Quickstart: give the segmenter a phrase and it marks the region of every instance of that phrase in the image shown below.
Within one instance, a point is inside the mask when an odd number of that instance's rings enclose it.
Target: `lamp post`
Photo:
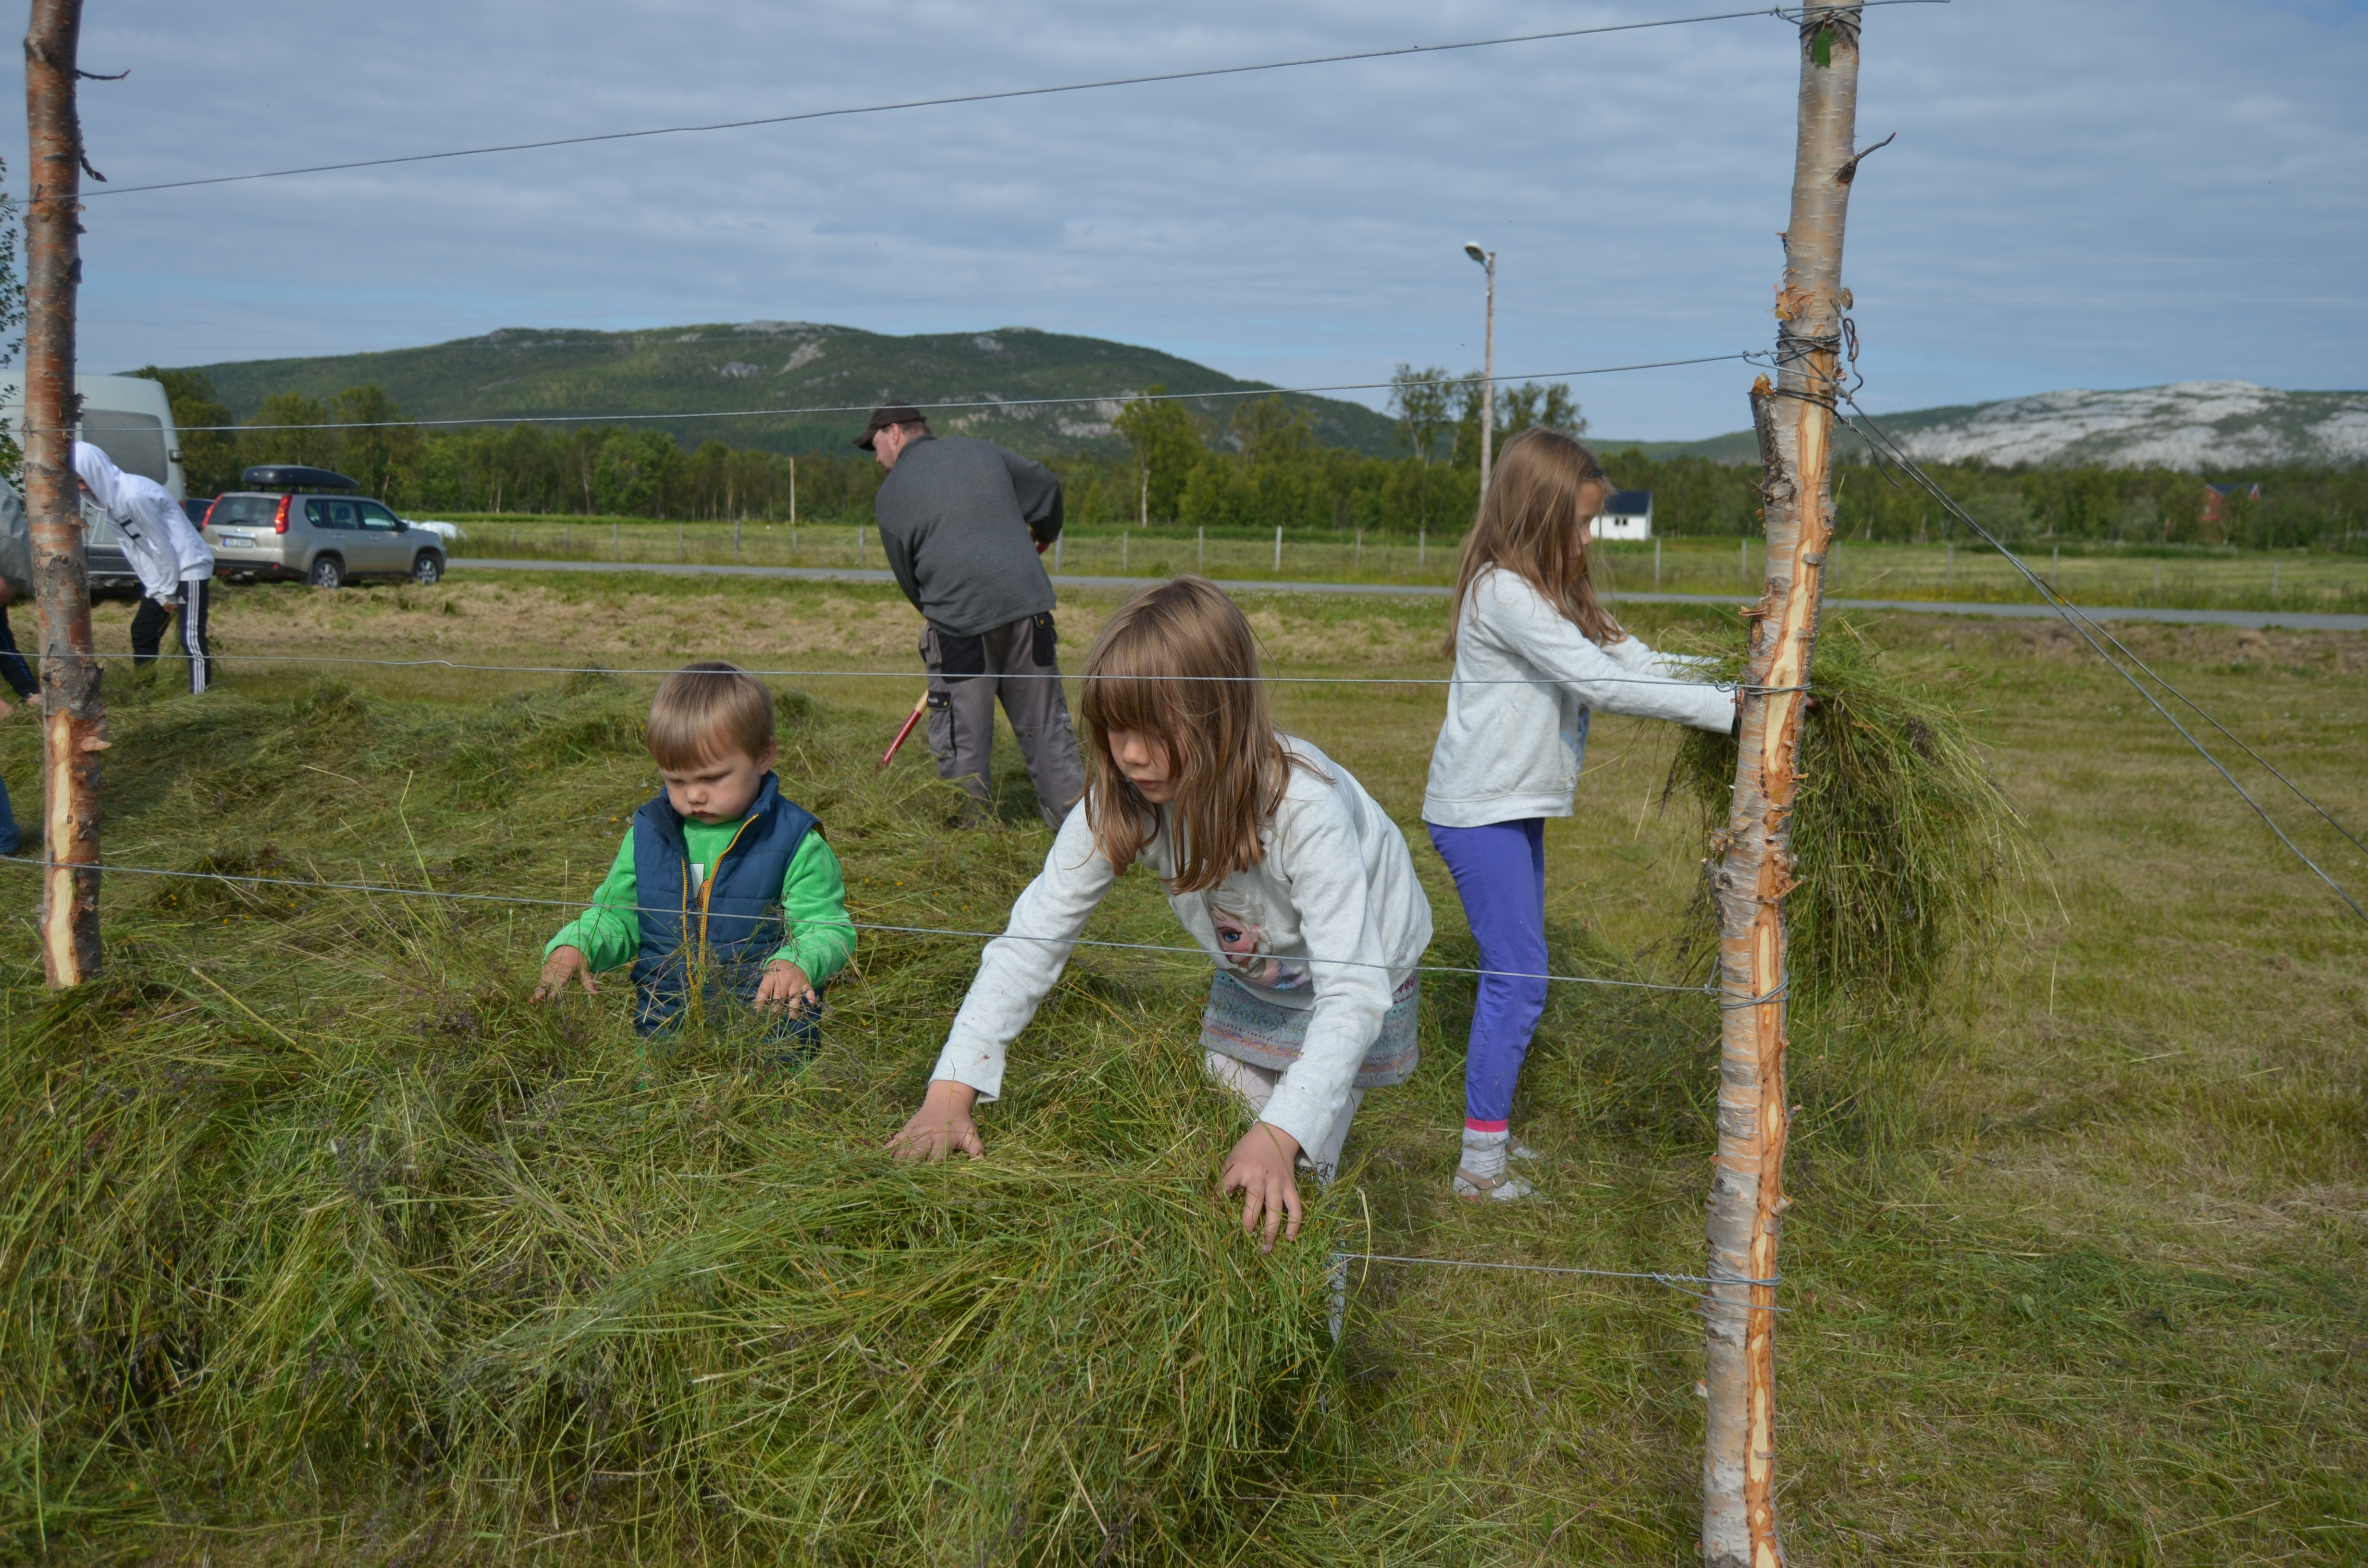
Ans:
[[[1477,242],[1468,242],[1464,247],[1465,255],[1483,267],[1486,276],[1486,330],[1484,343],[1483,402],[1481,427],[1481,494],[1485,499],[1491,472],[1493,436],[1493,340],[1494,288],[1497,253],[1484,249]]]

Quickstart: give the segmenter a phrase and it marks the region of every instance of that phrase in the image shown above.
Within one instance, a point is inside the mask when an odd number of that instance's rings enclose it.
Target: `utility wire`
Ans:
[[[105,863],[58,862],[43,858],[0,855],[0,863],[27,867],[305,890],[311,892],[340,892],[461,903],[640,914],[681,914],[681,910],[655,906],[600,904],[588,900],[449,892],[436,889],[126,866]],[[812,922],[807,928],[821,931],[858,931],[1020,942],[1210,958],[1202,948],[1060,937],[1041,937],[1008,931],[993,932],[853,921]],[[1503,971],[1452,966],[1417,965],[1415,972],[1530,979],[1614,988],[1712,995],[1716,987],[1524,971]],[[1395,966],[1372,961],[1291,957],[1285,960],[1317,967],[1389,969]]]
[[[725,410],[711,412],[661,412],[591,415],[503,415],[444,418],[295,424],[178,426],[180,433],[324,430],[472,426],[497,424],[528,425],[778,417],[871,412],[882,404],[865,402],[860,404]],[[1196,392],[1165,393],[1118,392],[1055,397],[930,402],[905,404],[923,410],[993,410],[1114,403],[1182,402],[1188,400],[1301,395],[1352,391],[1393,389],[1395,381],[1281,388],[1263,386]],[[1750,359],[1748,351],[1575,369],[1483,377],[1477,374],[1452,378],[1454,383],[1548,381]],[[1942,0],[1894,0],[1897,3],[1946,3]]]
[[[1267,674],[1252,676],[1103,676],[1053,672],[1007,672],[992,676],[946,677],[951,679],[1038,680],[1084,683],[1169,680],[1215,684],[1309,684],[1340,686],[1516,686],[1558,687],[1572,684],[1551,677],[1334,677]],[[469,664],[442,659],[394,660],[290,653],[256,654],[207,653],[207,662],[287,663],[406,669],[437,668],[472,673],[667,676],[679,673],[679,667],[538,666]],[[740,673],[753,676],[789,679],[885,679],[905,681],[921,677],[925,672],[882,670],[741,669]],[[1582,684],[1589,686],[1619,684],[1664,685],[1685,677],[1645,675],[1591,677]],[[159,660],[187,662],[199,656],[177,651],[159,651]],[[1709,679],[1695,683],[1731,692],[1738,682]],[[44,655],[25,652],[27,663],[38,665]],[[1748,694],[1765,694],[1781,688],[1745,687]],[[1809,690],[1806,686],[1780,689]]]
[[[2322,881],[2356,916],[2368,923],[2368,913],[2341,884],[2305,853],[2233,774],[2169,708],[2111,653],[2103,644],[2110,643],[2167,691],[2233,741],[2237,739],[2191,699],[2136,658],[2123,644],[2045,582],[2044,578],[1937,484],[1859,405],[1848,389],[1836,386],[1832,394],[1853,411],[1835,415],[1859,434],[1948,511],[1999,552],[2066,619],[2100,657],[2135,689],[2226,782],[2293,856]],[[2283,774],[2263,761],[2262,766],[2357,846],[2360,841]],[[2257,761],[2262,760],[2239,740],[2237,744]]]
[[[1797,19],[1804,14],[1800,8],[1764,7],[1722,13],[1588,27],[1431,45],[1413,45],[1281,61],[1144,74],[1061,85],[1000,90],[814,110],[718,122],[676,125],[339,162],[249,173],[117,187],[85,192],[85,197],[140,193],[453,159],[549,148],[735,130],[939,107],[1042,97],[1104,89],[1473,50],[1759,17]],[[1864,5],[1946,4],[1949,0],[1864,0]]]

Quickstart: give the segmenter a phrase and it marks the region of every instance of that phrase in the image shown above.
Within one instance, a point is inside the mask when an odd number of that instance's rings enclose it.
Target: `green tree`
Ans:
[[[598,514],[656,517],[664,515],[663,503],[685,460],[677,441],[663,432],[611,427],[602,435],[594,461],[592,488]]]
[[[1388,406],[1398,418],[1400,444],[1426,466],[1432,460],[1440,433],[1448,425],[1451,401],[1448,372],[1439,366],[1416,371],[1408,363],[1399,363],[1393,373]]]
[[[1497,399],[1498,419],[1496,437],[1498,450],[1508,437],[1531,427],[1543,426],[1577,437],[1584,435],[1588,426],[1565,383],[1524,382],[1520,387],[1500,389]]]
[[[1253,467],[1294,461],[1315,450],[1313,431],[1306,415],[1287,405],[1280,395],[1250,401],[1236,408],[1231,421],[1231,430],[1246,460]]]
[[[239,438],[240,458],[244,464],[297,464],[329,466],[337,459],[335,432],[325,428],[328,414],[317,401],[298,393],[284,392],[267,395]]]
[[[350,387],[337,393],[330,406],[331,422],[342,428],[335,429],[336,467],[359,483],[365,494],[396,503],[408,502],[412,478],[418,466],[422,450],[419,432],[381,387],[373,385]]]
[[[166,391],[178,439],[188,493],[194,497],[211,497],[238,485],[240,466],[236,433],[224,427],[236,424],[232,409],[222,401],[204,372],[194,369],[165,369],[151,364],[131,373],[161,383]]]
[[[1164,400],[1165,384],[1155,384],[1142,397],[1129,401],[1112,423],[1133,449],[1137,478],[1148,474],[1148,510],[1166,520],[1178,517],[1182,494],[1190,476],[1208,454],[1197,419],[1178,403]]]

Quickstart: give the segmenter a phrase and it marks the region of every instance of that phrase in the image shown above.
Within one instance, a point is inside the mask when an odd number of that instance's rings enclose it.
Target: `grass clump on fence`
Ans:
[[[1838,1001],[1877,1011],[1923,1009],[1953,976],[1979,972],[1989,959],[2033,854],[2022,817],[1991,776],[1958,710],[1942,690],[1900,671],[1848,619],[1828,617],[1820,628],[1810,679],[1816,704],[1804,725],[1799,788],[1790,826],[1798,885],[1787,899],[1791,995],[1807,1006]],[[1713,833],[1726,827],[1736,764],[1736,744],[1726,736],[1688,730],[1678,747],[1665,793],[1691,801]],[[1740,679],[1744,659],[1731,645],[1718,649],[1721,679]],[[1715,907],[1701,900],[1702,920],[1715,925]]]
[[[971,969],[970,948],[867,937],[863,975],[835,990],[824,1053],[800,1074],[770,1067],[723,1028],[653,1050],[631,1032],[620,991],[553,1010],[520,1000],[540,941],[500,943],[506,912],[284,888],[113,881],[121,915],[108,982],[47,1005],[17,975],[0,1092],[0,1532],[12,1551],[146,1550],[183,1530],[335,1517],[404,1562],[671,1555],[710,1561],[1124,1562],[1184,1559],[1246,1528],[1240,1517],[1333,1443],[1326,1231],[1261,1256],[1209,1197],[1238,1113],[1201,1079],[1193,1021],[1162,995],[1078,974],[1054,998],[980,1162],[900,1167],[880,1147],[911,1106]],[[354,774],[398,755],[431,765],[373,808],[448,844],[519,774],[551,812],[599,824],[577,853],[605,858],[621,765],[636,752],[641,692],[594,679],[486,719],[482,734],[324,687],[277,705],[234,696],[158,721],[210,727],[200,788]],[[939,785],[870,776],[872,727],[819,704],[786,704],[786,751],[866,760],[817,778],[836,842],[875,879],[945,859]],[[179,864],[303,878],[310,828],[292,792],[274,846],[191,851]],[[416,866],[439,882],[541,892],[486,819],[482,861]]]

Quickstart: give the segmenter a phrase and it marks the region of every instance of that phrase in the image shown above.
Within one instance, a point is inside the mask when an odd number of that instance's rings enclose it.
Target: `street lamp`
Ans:
[[[1493,339],[1494,288],[1497,256],[1495,252],[1486,250],[1476,242],[1467,242],[1463,251],[1474,261],[1483,267],[1486,276],[1486,335],[1484,344],[1483,406],[1481,426],[1481,494],[1485,500],[1491,472],[1493,436]]]

